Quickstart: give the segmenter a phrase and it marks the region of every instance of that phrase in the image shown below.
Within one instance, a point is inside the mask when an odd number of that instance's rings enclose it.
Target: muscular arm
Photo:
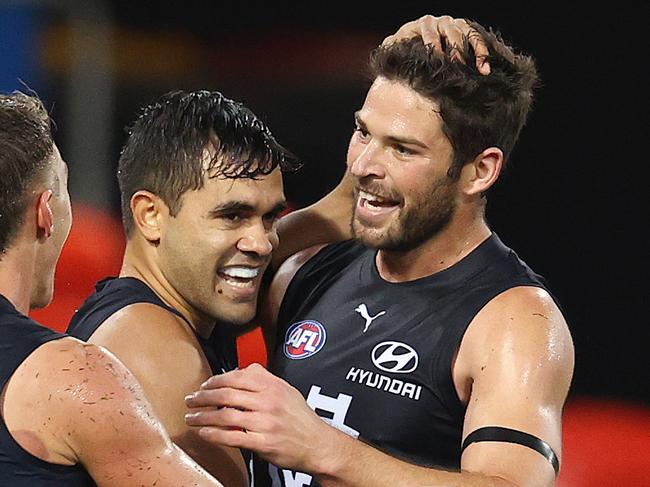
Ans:
[[[135,378],[113,355],[100,347],[82,343],[70,337],[45,344],[31,354],[12,377],[6,389],[3,404],[3,416],[14,438],[30,453],[48,462],[67,465],[81,463],[99,486],[114,487],[127,485],[186,486],[217,486],[221,485],[173,444],[151,408]]]
[[[547,292],[536,288],[514,288],[495,298],[475,318],[463,340],[454,369],[454,381],[462,399],[468,403],[465,419],[463,437],[484,426],[501,426],[531,434],[549,444],[557,455],[561,457],[561,417],[573,370],[573,345],[564,319]],[[503,442],[488,442],[472,443],[463,453],[460,473],[445,472],[413,466],[388,457],[378,451],[337,433],[339,454],[330,465],[325,465],[317,476],[324,486],[444,485],[473,486],[553,486],[555,474],[551,464],[537,452],[525,446]]]
[[[251,368],[211,379],[205,388],[187,402],[192,407],[211,405],[231,406],[215,411],[200,413],[189,418],[191,424],[212,426],[202,430],[203,436],[214,442],[240,446],[258,451],[272,463],[314,475],[323,486],[381,487],[398,485],[528,487],[552,486],[554,482],[554,472],[550,463],[538,453],[525,446],[503,442],[471,443],[461,458],[461,472],[450,472],[416,466],[391,457],[334,429],[318,419],[297,390],[259,367]],[[543,439],[561,456],[561,413],[573,371],[573,346],[565,321],[548,294],[536,288],[514,288],[494,299],[476,317],[463,340],[453,371],[454,381],[461,398],[468,403],[463,437],[484,426],[500,426],[522,431]]]
[[[344,240],[352,237],[350,227],[353,205],[353,186],[352,179],[347,170],[340,182],[332,191],[315,203],[307,207],[292,212],[284,216],[278,223],[278,232],[280,239],[280,245],[273,253],[271,265],[273,269],[277,270],[282,262],[292,255],[301,250],[315,245]]]
[[[186,410],[184,396],[199,387],[212,373],[209,365],[193,333],[182,320],[162,308],[150,304],[138,303],[122,309],[109,318],[91,337],[89,342],[104,346],[117,356],[135,376],[142,386],[157,415],[174,442],[204,468],[227,486],[243,486],[247,484],[246,468],[239,449],[212,445],[201,438],[194,429],[188,427],[183,420]]]

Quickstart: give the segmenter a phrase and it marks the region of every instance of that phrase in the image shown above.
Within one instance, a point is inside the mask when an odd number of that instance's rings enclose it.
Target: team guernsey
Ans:
[[[310,406],[329,424],[394,456],[419,465],[455,470],[460,468],[461,438],[465,407],[458,398],[452,379],[452,363],[466,329],[478,312],[492,299],[508,289],[518,286],[545,287],[543,280],[502,243],[495,233],[452,267],[427,277],[403,283],[392,283],[381,279],[376,266],[376,250],[367,249],[355,241],[348,241],[325,247],[299,270],[287,289],[279,314],[276,347],[272,356],[272,371],[301,391]],[[309,474],[261,464],[257,473],[258,485],[298,487],[319,485]]]
[[[78,487],[95,486],[94,482],[82,466],[78,465],[69,466],[50,463],[31,455],[18,444],[8,430],[3,417],[0,416],[0,485],[15,487],[58,487],[63,486]],[[40,346],[52,340],[59,339],[67,335],[55,332],[40,325],[19,312],[15,308],[4,296],[0,295],[0,387],[3,391],[10,378],[24,360]]]
[[[85,300],[82,306],[74,315],[66,332],[83,340],[88,340],[104,321],[119,310],[129,305],[139,303],[149,303],[160,307],[179,317],[189,324],[187,320],[179,311],[163,302],[153,290],[142,281],[136,278],[126,277],[118,278],[112,277],[99,281],[96,285],[95,292]],[[204,338],[197,334],[195,335],[207,359],[214,374],[219,374],[237,367],[237,357],[235,336],[232,330],[225,325],[216,325],[209,339]]]

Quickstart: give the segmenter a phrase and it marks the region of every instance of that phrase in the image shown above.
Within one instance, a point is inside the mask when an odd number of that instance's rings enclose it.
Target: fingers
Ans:
[[[195,392],[185,397],[185,403],[188,408],[219,407],[225,407],[252,410],[256,409],[257,403],[256,393],[244,390],[226,387],[215,389],[203,389]]]
[[[280,400],[287,400],[294,396],[302,398],[299,392],[258,364],[254,364],[244,369],[238,370],[211,377],[202,385],[201,389],[190,394],[185,397],[185,403],[188,408],[233,408],[252,411],[266,410],[273,402],[268,399]]]
[[[444,53],[443,48],[443,41],[438,26],[439,18],[429,15],[425,15],[417,21],[424,44],[430,45],[433,47],[434,51],[441,55]]]
[[[472,29],[468,36],[468,40],[475,54],[477,68],[482,75],[490,75],[490,65],[487,60],[489,53],[487,46],[479,33]]]
[[[422,37],[424,43],[432,46],[433,50],[439,54],[443,54],[445,46],[450,47],[452,59],[463,62],[460,52],[466,37],[476,57],[476,66],[481,74],[486,75],[490,74],[490,66],[487,60],[489,53],[487,45],[481,35],[464,19],[456,19],[447,15],[439,17],[431,15],[425,15],[416,20],[405,23],[396,33],[385,38],[382,45],[386,46],[399,41],[417,36]]]
[[[425,16],[420,19],[426,24],[429,24],[429,29],[436,31],[440,43],[444,42],[448,47],[452,49],[452,59],[462,62],[462,59],[459,53],[460,48],[463,44],[463,36],[464,32],[462,22],[449,16],[436,17],[430,16]]]
[[[201,389],[214,389],[227,387],[254,392],[260,392],[265,388],[269,380],[272,380],[273,376],[268,372],[260,364],[253,364],[243,369],[239,369],[210,377],[207,381],[202,384]]]
[[[225,408],[213,409],[211,408],[190,412],[185,415],[185,421],[188,426],[203,427],[208,426],[226,430],[260,431],[262,426],[257,413],[249,411],[245,411],[233,408]]]
[[[418,36],[422,37],[424,43],[432,46],[438,52],[442,55],[442,44],[441,39],[436,27],[437,18],[430,15],[428,15],[419,19],[408,22],[401,26],[396,33],[385,38],[381,46],[387,46],[396,42]]]

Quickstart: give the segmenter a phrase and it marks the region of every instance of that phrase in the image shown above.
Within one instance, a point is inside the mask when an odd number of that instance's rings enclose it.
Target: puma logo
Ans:
[[[386,311],[380,311],[376,316],[370,316],[369,312],[367,308],[366,304],[362,303],[355,308],[355,311],[359,313],[366,322],[363,331],[364,334],[368,329],[370,325],[374,320],[383,315],[386,314]]]

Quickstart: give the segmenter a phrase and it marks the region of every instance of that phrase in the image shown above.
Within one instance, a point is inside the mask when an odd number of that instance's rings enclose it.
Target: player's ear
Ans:
[[[499,176],[503,165],[503,152],[498,147],[489,147],[481,152],[474,160],[464,166],[462,170],[460,179],[462,188],[465,194],[470,195],[479,195],[483,193],[491,187],[495,183]]]
[[[135,228],[142,234],[145,239],[151,242],[158,242],[161,237],[162,227],[165,221],[169,216],[169,210],[166,204],[156,195],[146,190],[141,190],[134,193],[130,201],[130,207]]]
[[[39,238],[49,238],[53,232],[53,215],[50,203],[53,193],[52,189],[48,189],[40,194],[37,201],[37,234]]]

